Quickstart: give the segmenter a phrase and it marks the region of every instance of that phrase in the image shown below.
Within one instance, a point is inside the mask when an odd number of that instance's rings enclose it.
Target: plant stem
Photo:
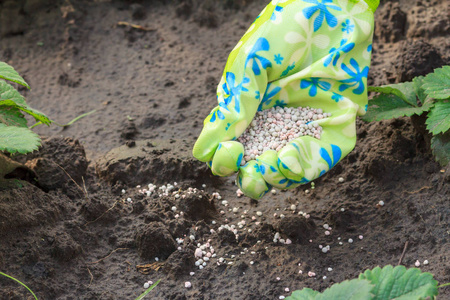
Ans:
[[[33,293],[34,292],[23,283],[17,279],[2,272],[0,272],[0,275],[2,275],[17,282],[23,286],[33,295],[36,300],[38,300],[37,296]]]
[[[139,300],[143,299],[146,295],[158,285],[161,280],[160,278],[158,281],[151,286],[143,293],[137,298],[134,300]]]
[[[89,112],[78,116],[72,120],[70,121],[66,124],[60,124],[56,122],[52,121],[52,123],[60,127],[67,127],[71,125],[75,122],[82,118],[87,116],[91,114],[96,112],[96,110],[93,110]],[[37,126],[42,124],[42,122],[38,122],[29,127],[31,129]]]

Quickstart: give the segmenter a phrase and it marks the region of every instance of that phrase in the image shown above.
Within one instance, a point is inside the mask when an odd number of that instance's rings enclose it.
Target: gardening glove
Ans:
[[[273,186],[283,189],[295,187],[309,182],[324,174],[352,150],[356,143],[355,115],[363,115],[367,108],[367,91],[366,86],[371,54],[373,30],[373,14],[379,3],[377,0],[279,0],[268,5],[257,18],[230,54],[217,90],[218,107],[214,108],[204,121],[204,127],[193,149],[194,157],[209,164],[214,175],[228,176],[239,170],[237,184],[244,194],[258,200]],[[299,137],[278,151],[270,150],[240,167],[244,149],[243,145],[235,140],[246,130],[258,110],[268,109],[274,106],[305,107],[320,109],[331,116],[316,120],[310,124],[318,123],[323,129],[320,140],[309,136]]]

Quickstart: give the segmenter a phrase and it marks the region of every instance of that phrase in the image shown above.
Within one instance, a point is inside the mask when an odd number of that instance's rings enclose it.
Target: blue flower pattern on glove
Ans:
[[[272,83],[268,83],[267,87],[262,100],[258,108],[258,112],[259,111],[263,110],[263,106],[268,106],[271,102],[272,101],[274,96],[276,96],[281,89],[280,87],[276,87],[272,88]]]
[[[331,99],[335,101],[336,103],[340,101],[344,98],[343,96],[334,92],[333,93]]]
[[[281,77],[283,77],[287,75],[288,75],[289,72],[295,68],[295,62],[294,62],[290,65],[282,72]]]
[[[276,54],[274,57],[274,62],[275,60],[276,64],[282,64],[283,59],[285,59],[280,55],[282,54]]]
[[[338,48],[331,48],[329,52],[330,53],[327,57],[324,62],[324,66],[327,67],[332,61],[333,66],[337,66],[336,65],[341,55],[341,51],[343,53],[348,53],[354,48],[355,44],[356,43],[347,43],[348,39],[342,39]]]
[[[283,7],[277,5],[274,10],[274,11],[271,16],[270,20],[273,21],[274,21],[278,18],[277,17],[276,13],[281,13],[283,11]]]
[[[348,19],[340,25],[342,25],[342,32],[344,32],[348,34],[354,31],[354,29],[355,25],[351,24],[350,20]]]
[[[263,69],[267,69],[268,67],[272,67],[272,63],[268,59],[261,56],[256,53],[262,51],[267,51],[271,48],[270,47],[268,40],[264,38],[259,38],[251,50],[247,58],[245,64],[245,68],[250,60],[251,62],[252,60],[252,69],[255,75],[259,75],[261,74],[261,70],[258,61]]]
[[[363,77],[367,79],[369,69],[368,65],[361,70],[359,64],[354,58],[350,59],[350,64],[354,70],[353,70],[343,63],[341,67],[350,77],[349,79],[341,80],[342,83],[339,87],[339,91],[344,91],[349,88],[357,86],[353,91],[353,93],[359,95],[363,93],[365,89],[365,85],[363,81]]]
[[[332,157],[334,158],[331,158],[328,152],[325,148],[321,148],[319,152],[321,157],[327,162],[328,166],[328,170],[332,168],[333,167],[338,163],[342,156],[342,151],[339,146],[332,144],[331,143]],[[322,170],[320,174],[321,177],[327,170]]]
[[[314,32],[320,29],[323,23],[324,19],[325,19],[328,25],[333,28],[338,24],[337,18],[327,9],[333,9],[341,12],[341,8],[335,5],[329,4],[327,3],[332,3],[332,0],[303,0],[304,2],[316,4],[316,5],[303,9],[303,15],[309,20],[315,13],[319,11],[318,16],[314,20]]]
[[[318,88],[324,91],[328,91],[331,87],[331,83],[325,81],[321,81],[320,78],[312,77],[314,78],[306,79],[302,79],[300,83],[300,85],[301,89],[305,89],[310,88],[309,92],[309,96],[314,98],[317,94],[317,88]]]
[[[278,107],[286,107],[287,105],[287,103],[283,100],[276,100],[275,105],[273,106]]]
[[[265,172],[265,166],[263,165],[261,165],[259,166],[261,174],[264,175],[265,175],[266,170]]]
[[[211,113],[211,115],[210,122],[214,122],[218,119],[224,120],[225,118],[224,114],[219,110],[219,108],[216,109],[216,110]]]
[[[236,85],[236,80],[235,75],[231,72],[226,72],[226,82],[222,86],[224,94],[224,102],[219,102],[219,106],[229,111],[228,106],[234,99],[235,105],[235,111],[240,114],[240,96],[242,91],[247,91],[249,90],[242,85],[247,84],[251,81],[246,76],[241,83]]]

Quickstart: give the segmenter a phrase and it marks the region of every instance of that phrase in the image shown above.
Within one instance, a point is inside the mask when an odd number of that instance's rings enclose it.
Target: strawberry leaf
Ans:
[[[405,82],[403,83],[393,84],[376,87],[369,87],[368,90],[372,92],[378,92],[382,94],[389,95],[394,95],[400,98],[412,106],[417,106],[417,100],[414,86],[414,82]]]
[[[447,131],[446,133],[433,136],[431,140],[431,146],[433,153],[434,156],[436,160],[440,165],[444,167],[448,165],[450,161],[450,131]]]
[[[26,87],[30,90],[30,87],[25,81],[14,69],[14,68],[7,64],[3,62],[0,62],[0,78],[14,82]]]
[[[0,110],[0,123],[10,126],[27,127],[27,121],[24,116],[19,109],[18,109],[14,107],[5,107]]]
[[[40,145],[40,140],[39,136],[28,128],[12,126],[7,126],[3,124],[0,124],[0,151],[6,151],[10,153],[17,153],[25,154],[37,150]]]
[[[428,74],[424,79],[424,83],[423,87],[428,95],[433,98],[438,99],[445,99],[450,98],[450,66],[445,66],[439,69],[435,69],[433,73]]]
[[[414,77],[412,81],[414,85],[414,91],[417,96],[417,97],[422,105],[426,102],[428,101],[432,101],[431,99],[427,98],[427,95],[423,87],[423,82],[424,78],[423,76]]]
[[[5,106],[15,107],[33,116],[36,120],[48,125],[52,122],[46,115],[28,106],[23,96],[9,84],[3,81],[0,81],[0,107]]]
[[[338,284],[333,285],[322,293],[307,288],[293,292],[291,296],[287,297],[286,300],[324,300],[328,299],[341,300],[368,300],[372,299],[371,289],[373,288],[369,281],[365,280],[355,279],[350,281],[344,281]]]
[[[392,94],[388,95],[382,94],[374,98],[369,101],[369,107],[367,113],[362,118],[363,120],[368,122],[384,120],[406,116],[410,116],[415,114],[419,115],[428,110],[434,105],[430,102],[426,103],[421,107],[413,106],[400,97],[396,95]]]
[[[426,121],[427,129],[434,135],[441,133],[447,132],[450,128],[450,100],[445,100],[443,101],[436,102],[434,106],[429,113]]]
[[[437,281],[433,279],[433,275],[429,273],[422,273],[419,269],[415,268],[407,269],[403,266],[394,267],[389,265],[383,268],[377,267],[372,270],[367,270],[362,274],[360,274],[359,279],[366,279],[376,286],[372,289],[372,293],[376,296],[372,299],[377,300],[393,299],[400,300],[419,300],[428,297],[433,300],[438,293]]]

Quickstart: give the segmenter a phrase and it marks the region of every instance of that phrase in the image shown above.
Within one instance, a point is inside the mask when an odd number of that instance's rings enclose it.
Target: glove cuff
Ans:
[[[372,12],[375,12],[378,6],[379,6],[380,0],[364,0],[369,7]]]

